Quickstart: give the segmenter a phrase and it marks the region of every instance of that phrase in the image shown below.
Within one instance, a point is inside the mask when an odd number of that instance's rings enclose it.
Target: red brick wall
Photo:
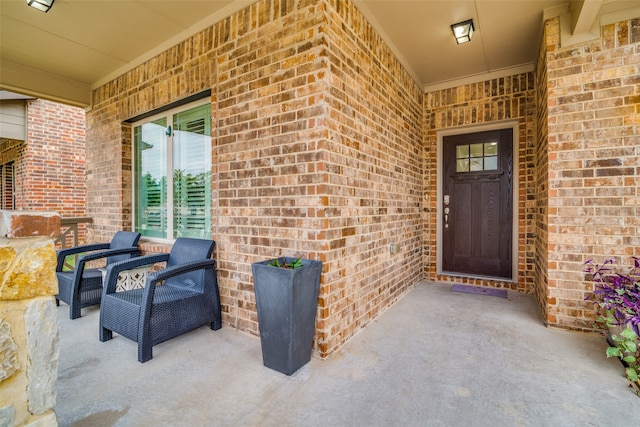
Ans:
[[[319,259],[324,262],[315,346],[319,354],[326,357],[421,278],[422,137],[421,133],[422,93],[350,2],[313,0],[282,2],[263,0],[231,16],[95,91],[94,106],[88,116],[88,212],[96,221],[96,241],[131,223],[130,127],[125,120],[209,88],[212,92],[214,189],[214,238],[217,242],[218,273],[225,322],[241,330],[258,333],[250,263],[283,255]],[[391,242],[399,244],[399,253],[393,256],[388,249]]]
[[[583,299],[592,289],[590,283],[584,281],[584,262],[590,258],[599,263],[612,256],[618,264],[630,265],[632,255],[640,256],[640,165],[639,161],[640,131],[640,18],[603,26],[599,40],[574,46],[561,47],[559,37],[559,21],[555,20],[547,24],[546,29],[548,108],[548,286],[549,306],[547,319],[550,324],[570,328],[591,329],[594,317],[593,305]]]
[[[27,138],[25,142],[5,140],[2,146],[2,162],[15,160],[15,198],[17,210],[56,211],[64,218],[86,216],[86,193],[85,176],[86,172],[85,149],[85,115],[83,109],[49,101],[39,99],[27,102]],[[79,232],[79,242],[85,242],[86,226],[81,226]]]

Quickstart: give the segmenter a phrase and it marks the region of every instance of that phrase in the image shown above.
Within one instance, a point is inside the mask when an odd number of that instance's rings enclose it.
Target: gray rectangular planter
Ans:
[[[268,265],[272,260],[263,261],[252,264],[263,361],[265,366],[290,376],[311,359],[313,337],[322,264],[321,261],[303,259],[301,267],[294,269],[281,268]],[[296,258],[279,258],[280,263],[291,262]]]

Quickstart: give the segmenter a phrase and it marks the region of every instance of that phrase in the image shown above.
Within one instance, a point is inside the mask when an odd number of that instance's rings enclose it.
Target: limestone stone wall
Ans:
[[[60,216],[56,213],[13,211],[0,211],[0,426],[34,426],[45,427],[58,425],[54,409],[56,398],[56,385],[59,351],[58,323],[54,296],[57,292],[57,281],[55,275],[56,260],[53,241],[60,229]]]

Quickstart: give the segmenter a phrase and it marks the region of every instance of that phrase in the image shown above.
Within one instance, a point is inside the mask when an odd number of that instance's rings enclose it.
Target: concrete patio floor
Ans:
[[[59,309],[61,345],[56,413],[61,426],[494,426],[640,426],[640,399],[628,385],[621,363],[605,357],[606,342],[601,336],[543,327],[533,296],[509,292],[508,298],[450,292],[451,285],[420,283],[326,361],[315,358],[291,377],[263,367],[259,339],[226,326],[217,332],[204,327],[154,347],[154,359],[144,364],[137,362],[137,343],[118,336],[106,343],[98,342],[98,307],[84,309],[82,319],[68,320],[68,306],[62,304]]]

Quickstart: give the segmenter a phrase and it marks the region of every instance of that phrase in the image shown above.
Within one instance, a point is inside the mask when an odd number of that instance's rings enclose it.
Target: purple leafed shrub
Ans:
[[[589,273],[595,285],[594,293],[586,298],[592,301],[604,309],[608,315],[614,318],[609,320],[612,325],[624,325],[631,324],[637,334],[640,321],[640,258],[633,257],[634,265],[627,274],[612,271],[613,259],[607,259],[601,266],[590,260],[585,263],[586,267],[585,272]]]
[[[594,292],[587,297],[606,312],[597,319],[599,326],[610,330],[610,347],[606,350],[607,357],[617,357],[625,364],[627,376],[639,396],[640,394],[640,346],[638,325],[640,324],[640,261],[637,257],[633,257],[634,265],[630,270],[628,274],[614,273],[610,267],[613,263],[613,259],[608,259],[601,265],[597,265],[590,260],[586,262],[585,272],[589,273],[595,285]],[[611,326],[618,326],[623,330],[619,334],[611,332]]]

